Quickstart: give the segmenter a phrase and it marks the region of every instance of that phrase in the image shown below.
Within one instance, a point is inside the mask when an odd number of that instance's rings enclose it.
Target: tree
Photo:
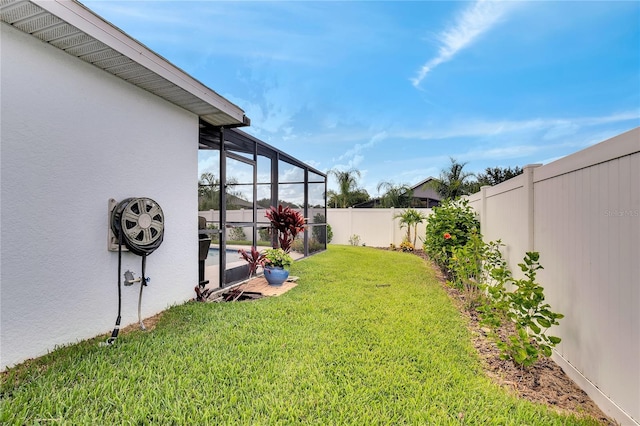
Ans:
[[[427,218],[427,216],[419,212],[416,209],[410,208],[401,213],[394,216],[394,218],[400,218],[400,228],[407,227],[407,235],[406,239],[408,242],[412,242],[413,246],[415,247],[417,235],[417,229],[418,225],[424,222]],[[411,232],[412,228],[414,228],[413,241],[411,237]]]
[[[212,172],[206,172],[201,174],[198,186],[199,210],[202,211],[211,209],[215,210],[219,210],[219,187],[220,189],[219,181]]]
[[[394,207],[410,207],[413,196],[413,190],[408,184],[395,184],[392,182],[387,182],[383,181],[378,184],[377,188],[378,192],[384,189],[384,194],[380,197],[381,207],[385,208]]]
[[[199,209],[200,211],[209,210],[219,210],[220,200],[220,181],[212,172],[202,173],[198,184],[198,193]],[[232,189],[237,183],[237,179],[233,178],[227,179],[227,209],[236,209],[245,205],[248,201],[240,191],[233,191]]]
[[[357,203],[366,201],[370,198],[365,189],[358,188],[357,180],[361,175],[359,170],[353,168],[344,172],[333,168],[328,172],[335,177],[339,187],[339,192],[332,191],[328,191],[329,199],[329,205],[338,206],[344,208],[352,206]]]
[[[523,169],[517,166],[513,169],[510,167],[505,168],[495,167],[487,167],[484,173],[477,174],[477,180],[480,186],[488,185],[492,186],[503,182],[519,175],[523,173]]]
[[[454,158],[450,158],[451,163],[449,167],[442,170],[439,179],[434,179],[432,182],[433,188],[445,199],[453,200],[462,195],[466,195],[470,193],[471,185],[469,179],[473,177],[472,173],[464,172],[463,169],[466,163],[459,163]]]
[[[523,173],[523,169],[517,166],[512,169],[511,167],[504,168],[498,167],[487,167],[483,173],[476,174],[476,180],[473,181],[468,185],[469,189],[469,193],[475,193],[479,191],[482,186],[493,186],[508,180]]]

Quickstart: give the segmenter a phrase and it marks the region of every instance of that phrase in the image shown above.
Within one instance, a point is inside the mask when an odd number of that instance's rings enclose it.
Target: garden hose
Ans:
[[[118,239],[118,314],[115,325],[111,335],[103,345],[112,345],[118,337],[121,320],[122,298],[121,283],[122,255],[122,243],[133,253],[142,257],[142,273],[138,305],[138,321],[142,330],[146,329],[142,320],[141,311],[141,305],[143,289],[147,284],[146,269],[146,257],[158,248],[163,241],[164,229],[164,215],[162,210],[156,202],[148,198],[128,198],[121,201],[111,212],[111,229]]]

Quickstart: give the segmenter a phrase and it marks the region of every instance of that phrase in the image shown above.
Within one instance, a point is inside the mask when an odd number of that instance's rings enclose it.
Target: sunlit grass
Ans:
[[[97,347],[98,339],[61,349],[45,357],[8,371],[2,377],[0,422],[11,424],[63,423],[72,424],[342,424],[368,425],[411,424],[509,424],[546,425],[597,424],[553,413],[544,407],[519,400],[491,383],[482,372],[464,322],[422,260],[411,255],[360,247],[332,246],[329,251],[296,263],[291,273],[300,276],[299,285],[283,296],[251,302],[215,304],[190,303],[168,310],[153,331],[122,334],[114,348]]]

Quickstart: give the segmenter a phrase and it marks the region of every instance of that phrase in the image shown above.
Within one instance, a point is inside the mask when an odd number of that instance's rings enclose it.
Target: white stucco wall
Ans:
[[[56,347],[111,331],[117,315],[117,253],[107,251],[108,199],[142,196],[156,200],[164,210],[166,225],[164,243],[147,259],[147,275],[152,279],[143,296],[143,316],[147,317],[193,296],[193,288],[197,281],[197,161],[198,117],[130,84],[2,23],[1,27],[1,208],[0,369],[45,353]],[[138,285],[123,288],[122,326],[137,322]],[[127,253],[123,259],[122,271],[129,269],[140,275],[140,257]]]

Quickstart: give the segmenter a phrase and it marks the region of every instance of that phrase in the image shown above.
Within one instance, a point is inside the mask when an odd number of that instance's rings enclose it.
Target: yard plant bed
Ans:
[[[480,324],[480,319],[476,311],[466,309],[467,302],[465,293],[448,285],[445,278],[435,265],[422,250],[418,250],[413,253],[425,260],[435,272],[442,286],[463,315],[468,319],[468,327],[472,335],[473,344],[481,358],[485,373],[501,386],[514,391],[521,397],[533,402],[545,404],[560,411],[584,414],[597,419],[604,425],[615,425],[616,423],[606,416],[584,391],[576,385],[552,359],[543,357],[535,364],[526,368],[521,368],[509,360],[500,359],[500,350],[491,340],[486,337],[486,330]],[[501,335],[506,335],[507,330],[500,330]]]
[[[279,297],[266,297],[251,303],[188,303],[166,310],[153,330],[124,332],[112,347],[99,347],[105,336],[65,347],[2,373],[0,385],[0,424],[156,424],[285,425],[289,424],[344,425],[461,425],[515,424],[538,425],[597,425],[599,420],[580,413],[559,413],[545,405],[527,401],[492,381],[484,371],[465,319],[441,286],[431,267],[416,256],[364,247],[330,246],[328,251],[293,264],[291,272],[300,277],[296,287]]]

